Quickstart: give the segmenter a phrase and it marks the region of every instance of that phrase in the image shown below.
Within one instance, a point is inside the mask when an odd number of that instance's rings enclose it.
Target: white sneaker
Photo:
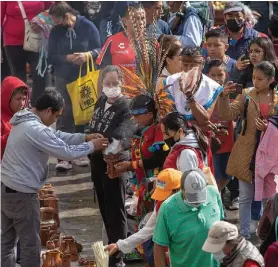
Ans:
[[[239,198],[235,198],[234,200],[233,198],[231,205],[229,207],[230,210],[238,210],[239,208]]]
[[[85,158],[81,158],[79,159],[73,160],[73,163],[77,166],[84,167],[89,166],[89,161]]]
[[[56,170],[59,171],[67,171],[72,169],[72,164],[70,162],[66,161],[60,161],[56,166]]]
[[[259,222],[255,220],[251,220],[250,225],[250,230],[249,231],[250,235],[251,235],[255,234],[257,229],[258,223]]]

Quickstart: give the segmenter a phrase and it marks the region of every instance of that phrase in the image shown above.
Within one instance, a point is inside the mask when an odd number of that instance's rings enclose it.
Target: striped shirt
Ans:
[[[215,187],[208,185],[208,200],[198,208],[194,208],[186,204],[183,199],[181,191],[165,201],[160,208],[153,237],[153,241],[157,244],[161,246],[169,247],[171,267],[183,267],[187,266],[194,267],[215,267],[219,265],[213,258],[212,254],[202,251],[202,247],[207,237],[209,229],[213,223],[219,221],[224,218],[224,214],[220,195]]]

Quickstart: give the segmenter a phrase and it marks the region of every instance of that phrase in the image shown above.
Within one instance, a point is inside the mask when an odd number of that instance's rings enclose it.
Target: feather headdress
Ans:
[[[156,20],[154,19],[152,24],[147,28],[145,19],[137,15],[134,7],[130,6],[128,9],[129,15],[132,21],[133,30],[133,34],[132,36],[125,30],[127,36],[136,54],[136,67],[137,73],[134,73],[121,65],[125,79],[129,81],[128,84],[131,86],[124,86],[123,93],[131,97],[141,94],[150,94],[154,97],[160,117],[166,114],[175,110],[175,103],[166,92],[167,88],[162,88],[156,92],[156,87],[162,68],[170,47],[165,51],[162,50],[162,45],[159,45],[156,38]],[[163,37],[161,42],[163,43]]]

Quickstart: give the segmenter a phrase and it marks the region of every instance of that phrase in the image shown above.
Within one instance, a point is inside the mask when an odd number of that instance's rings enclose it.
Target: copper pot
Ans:
[[[51,250],[55,248],[55,245],[53,241],[49,240],[46,242],[46,245],[47,249]]]
[[[41,221],[47,221],[54,220],[54,216],[55,210],[53,208],[49,207],[44,207],[40,208],[40,217]]]
[[[48,241],[49,237],[50,227],[41,227],[40,230],[40,234],[41,244],[42,246],[46,246],[46,242]]]
[[[60,251],[56,250],[49,250],[42,254],[43,264],[42,266],[45,267],[62,267],[62,260],[61,258],[63,255]]]
[[[69,254],[70,256],[70,261],[77,261],[79,257],[75,241],[73,237],[64,237],[61,242],[60,249],[63,254]]]
[[[60,231],[58,230],[50,230],[50,235],[49,240],[60,239]]]
[[[60,240],[58,239],[53,239],[52,241],[54,242],[55,248],[59,248],[60,246]]]
[[[53,195],[46,195],[44,199],[44,207],[49,207],[53,208],[56,213],[60,212],[59,211],[58,204],[58,198]]]
[[[108,155],[104,155],[104,159],[107,164],[107,174],[110,179],[113,179],[119,177],[122,173],[116,170],[114,166],[121,161],[120,154],[110,154]]]
[[[57,214],[56,214],[54,209],[50,207],[43,207],[41,208],[40,209],[40,218],[41,226],[49,226],[51,230],[56,230],[59,226],[59,219]]]
[[[62,260],[62,267],[70,267],[71,263],[70,265],[70,254],[64,254]]]

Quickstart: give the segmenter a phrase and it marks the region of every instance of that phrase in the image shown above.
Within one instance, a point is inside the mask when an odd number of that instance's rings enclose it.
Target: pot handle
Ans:
[[[42,256],[43,261],[47,260],[46,259],[46,253],[43,253]]]

